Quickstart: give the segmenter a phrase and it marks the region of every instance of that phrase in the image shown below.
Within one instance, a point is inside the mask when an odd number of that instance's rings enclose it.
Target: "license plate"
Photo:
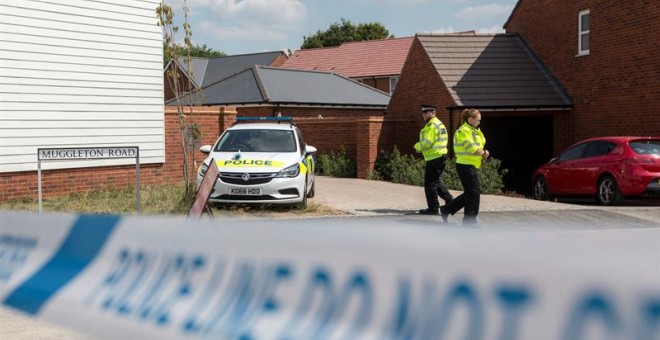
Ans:
[[[230,188],[230,194],[235,195],[262,195],[262,188]]]

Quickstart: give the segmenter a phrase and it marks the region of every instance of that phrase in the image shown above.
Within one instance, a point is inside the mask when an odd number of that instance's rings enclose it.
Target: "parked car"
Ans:
[[[536,169],[533,175],[533,194],[535,199],[544,200],[554,196],[594,196],[601,205],[614,205],[620,203],[625,196],[660,195],[660,137],[600,137],[585,140],[575,144],[547,163]]]
[[[298,204],[306,207],[308,199],[315,195],[315,162],[313,155],[318,151],[314,147],[306,144],[300,131],[289,117],[237,117],[237,123],[229,128],[219,137],[214,146],[208,145],[201,146],[200,151],[208,155],[198,170],[197,187],[199,187],[211,161],[215,161],[219,170],[219,177],[209,198],[209,202],[230,203],[251,203]]]

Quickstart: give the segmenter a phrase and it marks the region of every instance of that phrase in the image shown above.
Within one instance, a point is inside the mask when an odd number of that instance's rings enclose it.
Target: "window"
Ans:
[[[396,87],[399,77],[397,76],[393,77],[390,77],[390,89],[389,93],[392,94],[394,91]]]
[[[220,141],[214,151],[227,152],[241,151],[242,152],[296,152],[296,146],[295,137],[292,131],[288,130],[249,129],[243,130],[229,130],[224,133]]]
[[[583,142],[583,144],[578,145],[568,150],[559,156],[558,161],[561,162],[573,160],[581,158],[585,148],[587,144]]]
[[[582,158],[594,157],[603,156],[609,154],[616,146],[615,144],[607,141],[594,141],[589,143]]]
[[[660,140],[650,140],[646,141],[634,141],[629,144],[635,153],[640,154],[656,155],[660,155]]]
[[[579,18],[578,41],[578,55],[588,55],[590,50],[590,10],[579,11]]]

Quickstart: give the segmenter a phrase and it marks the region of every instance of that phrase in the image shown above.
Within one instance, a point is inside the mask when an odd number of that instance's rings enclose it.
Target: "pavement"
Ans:
[[[419,209],[427,208],[423,187],[386,182],[351,178],[339,178],[323,176],[316,176],[316,195],[313,200],[319,204],[327,205],[353,215],[365,216],[395,214],[416,214]],[[496,195],[481,195],[480,212],[492,212],[530,210],[538,211],[559,210],[579,210],[584,208],[576,205]],[[461,191],[450,191],[454,197],[460,195]],[[459,212],[456,216],[463,213]]]
[[[588,224],[601,225],[610,221],[619,221],[623,219],[630,225],[647,225],[660,227],[660,200],[628,200],[623,206],[605,207],[596,204],[594,199],[575,199],[556,202],[535,200],[526,198],[481,194],[479,220],[483,222],[512,223],[562,222],[566,224]],[[386,182],[351,178],[339,178],[324,176],[316,176],[316,196],[312,199],[315,203],[332,207],[350,215],[359,216],[416,215],[423,218],[416,211],[427,207],[423,187]],[[460,222],[463,217],[461,210],[455,215],[449,217],[450,222]],[[460,195],[461,191],[450,191],[454,197]],[[427,216],[433,219],[440,219],[439,216]]]

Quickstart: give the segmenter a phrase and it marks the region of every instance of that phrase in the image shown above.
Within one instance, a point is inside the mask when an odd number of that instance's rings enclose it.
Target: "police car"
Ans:
[[[210,202],[225,203],[257,203],[298,204],[306,208],[308,198],[313,197],[315,192],[315,161],[313,157],[317,149],[306,144],[300,131],[289,117],[237,117],[237,122],[225,131],[213,146],[205,145],[200,148],[201,152],[209,155],[198,169],[197,187],[199,187],[211,161],[217,163],[219,175],[209,199]]]

